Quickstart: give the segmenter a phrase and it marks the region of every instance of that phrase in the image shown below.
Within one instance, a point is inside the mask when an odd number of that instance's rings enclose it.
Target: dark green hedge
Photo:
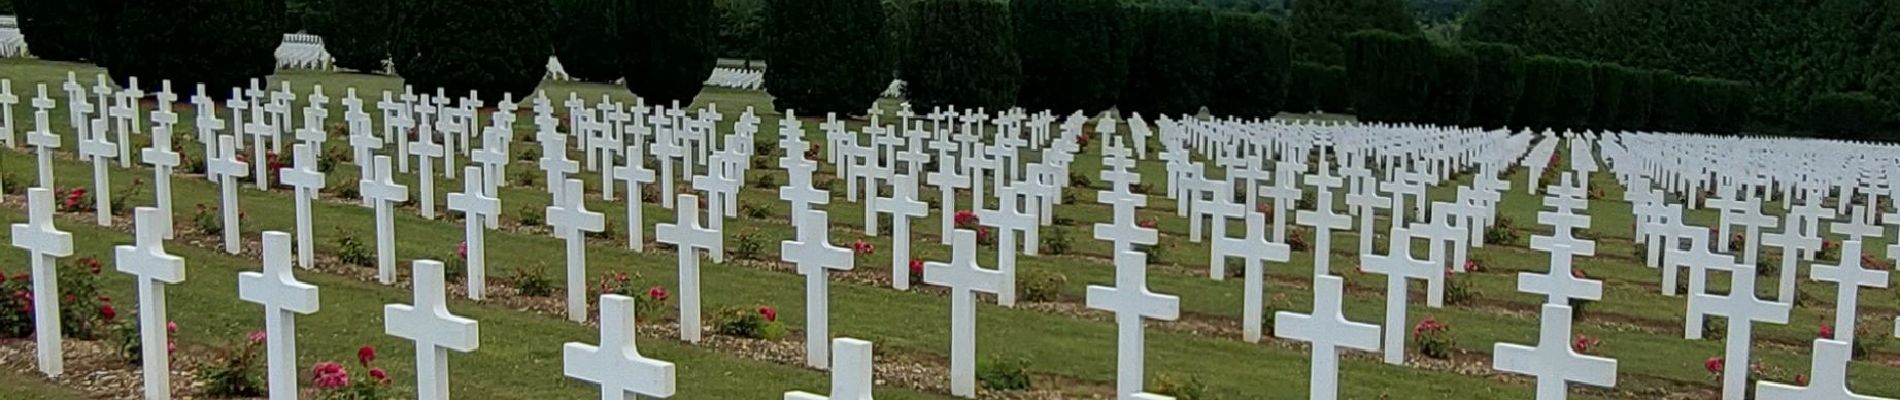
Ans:
[[[1328,66],[1316,62],[1292,62],[1288,91],[1286,111],[1302,113],[1320,111],[1331,113],[1344,113],[1349,111],[1349,101],[1346,96],[1345,79],[1346,74],[1344,67]]]
[[[769,0],[766,11],[766,34],[768,66],[765,75],[768,91],[774,98],[774,106],[781,111],[794,110],[804,116],[821,116],[829,112],[856,115],[864,112],[890,84],[891,72],[886,56],[889,41],[877,39],[886,37],[884,11],[877,0]]]
[[[1586,126],[1600,129],[1614,127],[1620,124],[1622,120],[1621,109],[1627,83],[1630,79],[1630,69],[1618,65],[1605,63],[1597,63],[1592,65],[1591,73],[1594,85],[1594,97],[1588,122]]]
[[[702,89],[717,60],[717,45],[713,27],[712,0],[633,0],[620,18],[619,30],[625,51],[621,55],[621,71],[630,90],[650,104],[668,104],[676,101],[682,104],[691,104]]]
[[[716,33],[720,57],[748,60],[761,60],[765,59],[764,40],[765,9],[763,0],[740,1],[736,0],[715,1],[715,15],[719,28]]]
[[[1473,55],[1475,71],[1473,82],[1471,110],[1468,122],[1473,125],[1495,129],[1510,125],[1512,116],[1525,90],[1525,66],[1523,56],[1516,46],[1488,43],[1468,43],[1463,46]]]
[[[1288,30],[1294,42],[1294,52],[1296,59],[1330,65],[1345,65],[1349,34],[1365,30],[1380,30],[1407,35],[1419,34],[1420,30],[1414,16],[1405,0],[1301,0],[1293,3],[1293,9],[1288,21]]]
[[[1014,105],[1022,75],[1008,5],[994,0],[929,0],[917,4],[912,34],[903,59],[902,77],[906,82],[907,99],[914,105],[925,109],[949,106],[1003,110]]]
[[[1129,78],[1124,87],[1119,103],[1122,111],[1142,113],[1151,118],[1159,114],[1195,114],[1213,98],[1214,73],[1218,60],[1219,41],[1212,13],[1206,9],[1181,7],[1143,6],[1130,9],[1131,30],[1139,38],[1131,43]]]
[[[1819,95],[1812,99],[1808,107],[1806,119],[1810,127],[1830,138],[1850,140],[1892,140],[1883,132],[1890,112],[1879,99],[1869,94],[1857,93],[1830,93]]]
[[[33,55],[41,59],[59,61],[84,61],[91,58],[93,50],[92,40],[100,25],[94,0],[10,0],[16,9],[17,24]]]
[[[1640,129],[1648,127],[1654,101],[1656,72],[1642,69],[1629,69],[1628,79],[1624,84],[1621,101],[1618,122],[1614,127],[1620,129]]]
[[[1582,128],[1588,125],[1595,99],[1596,86],[1593,71],[1593,63],[1577,60],[1563,59],[1559,64],[1557,85],[1544,115],[1547,123],[1554,128]]]
[[[396,2],[384,0],[328,0],[330,21],[324,25],[327,32],[322,32],[327,51],[332,55],[338,67],[369,73],[383,70],[385,60],[389,60],[395,31],[394,24],[397,14]]]
[[[1475,96],[1476,58],[1471,52],[1461,47],[1449,45],[1435,45],[1432,50],[1434,75],[1430,80],[1429,94],[1426,101],[1426,113],[1419,118],[1423,121],[1448,126],[1464,125],[1470,119],[1472,104]]]
[[[1546,114],[1551,110],[1561,83],[1563,65],[1568,60],[1545,56],[1534,56],[1525,60],[1524,67],[1523,91],[1512,116],[1512,125],[1518,127],[1540,129],[1552,126]]]
[[[516,99],[526,99],[545,76],[548,57],[552,54],[549,33],[554,24],[545,0],[415,0],[402,10],[399,22],[402,28],[395,58],[395,70],[419,93],[434,93],[439,87],[454,96],[464,96],[474,89],[489,105],[498,102],[506,92]]]
[[[622,76],[620,60],[624,48],[622,44],[632,42],[620,34],[620,19],[632,9],[632,0],[549,0],[551,6],[551,15],[557,23],[553,24],[550,38],[554,53],[567,74],[577,80],[597,82],[610,82]]]
[[[1128,36],[1129,24],[1119,0],[1015,0],[1010,3],[1017,33],[1016,43],[1022,66],[1023,79],[1017,102],[1025,108],[1066,113],[1078,110],[1092,114],[1114,107],[1128,76]]]
[[[1382,31],[1361,31],[1348,36],[1349,48],[1347,55],[1348,86],[1353,108],[1361,121],[1390,122],[1417,121],[1428,112],[1427,105],[1430,93],[1430,84],[1434,74],[1432,45],[1422,37],[1408,36]]]
[[[1672,71],[1661,71],[1654,75],[1651,109],[1647,125],[1651,130],[1676,131],[1691,131],[1697,123],[1699,113],[1693,111],[1698,109],[1699,101],[1694,98],[1696,94],[1689,90],[1687,78]]]
[[[284,2],[275,0],[150,0],[123,2],[113,13],[119,16],[108,34],[115,39],[95,50],[101,54],[101,64],[123,88],[132,76],[139,78],[140,88],[149,93],[157,91],[161,80],[171,80],[175,91],[203,82],[214,97],[228,94],[230,88],[247,86],[250,79],[267,77],[273,73],[276,65],[274,51],[283,38],[278,26],[283,20]]]
[[[1283,108],[1289,71],[1291,67],[1290,40],[1282,25],[1277,19],[1260,14],[1223,13],[1217,16],[1220,41],[1220,67],[1216,74],[1221,80],[1214,90],[1216,100],[1210,104],[1210,110],[1218,115],[1258,118],[1271,118]]]

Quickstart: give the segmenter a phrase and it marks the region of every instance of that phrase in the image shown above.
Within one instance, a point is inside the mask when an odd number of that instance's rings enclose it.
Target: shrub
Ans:
[[[511,94],[514,99],[527,99],[546,74],[547,61],[552,52],[548,30],[553,24],[545,0],[415,0],[403,11],[397,23],[404,29],[395,48],[395,67],[406,83],[422,93],[434,93],[439,88],[456,96],[473,91],[490,104],[498,103],[505,94]]]
[[[100,2],[76,0],[11,0],[16,9],[19,29],[35,57],[46,60],[75,62],[89,59],[94,51],[93,38],[94,33],[104,34],[97,29],[99,23],[96,5]]]
[[[330,6],[328,29],[322,32],[326,50],[332,55],[336,66],[367,73],[381,71],[385,68],[384,62],[390,58],[396,31],[394,23],[397,17],[398,2],[382,0],[326,0]]]
[[[1809,103],[1807,113],[1807,124],[1820,133],[1830,138],[1850,140],[1865,140],[1876,139],[1875,134],[1890,113],[1878,99],[1871,95],[1864,93],[1828,93],[1815,96]],[[1879,139],[1891,140],[1890,137],[1880,136]]]
[[[339,261],[345,264],[367,267],[376,265],[377,261],[369,246],[349,232],[339,227],[336,232]]]
[[[1622,117],[1622,101],[1625,97],[1624,93],[1633,73],[1631,69],[1615,64],[1599,63],[1591,65],[1591,73],[1594,85],[1594,96],[1587,126],[1594,128],[1605,128],[1616,126]]]
[[[1463,125],[1470,119],[1472,104],[1475,98],[1476,58],[1472,53],[1460,47],[1448,45],[1436,45],[1432,47],[1433,69],[1424,114],[1419,116],[1416,120],[1447,126]]]
[[[1362,30],[1375,29],[1409,35],[1416,35],[1420,31],[1408,4],[1400,0],[1304,0],[1295,2],[1288,23],[1290,33],[1294,41],[1294,53],[1300,60],[1329,65],[1342,65],[1347,58],[1348,35]]]
[[[1473,298],[1478,293],[1469,280],[1464,278],[1463,274],[1457,274],[1447,269],[1445,273],[1444,301],[1448,304],[1460,305]]]
[[[1222,80],[1214,89],[1214,101],[1210,103],[1210,109],[1217,114],[1253,118],[1271,118],[1283,108],[1291,59],[1289,38],[1279,19],[1259,14],[1223,13],[1216,17],[1220,45],[1219,50],[1220,60],[1217,75]]]
[[[1472,81],[1472,101],[1468,123],[1487,128],[1502,128],[1510,123],[1512,114],[1525,91],[1525,63],[1517,46],[1489,43],[1468,43],[1463,46],[1473,55],[1474,73]]]
[[[1061,255],[1066,254],[1070,251],[1074,241],[1069,237],[1065,230],[1058,227],[1048,229],[1048,235],[1042,239],[1043,241],[1041,250],[1048,255]]]
[[[1566,60],[1545,56],[1536,56],[1525,60],[1524,67],[1523,92],[1511,117],[1512,125],[1521,127],[1538,128],[1549,127],[1551,123],[1546,113],[1561,113],[1563,109],[1554,106],[1563,77],[1561,71]]]
[[[977,364],[976,378],[984,388],[997,391],[1017,391],[1028,390],[1031,386],[1031,380],[1027,371],[1028,361],[1020,357],[1008,356],[997,356]]]
[[[1433,71],[1432,47],[1424,38],[1381,31],[1364,31],[1350,35],[1346,66],[1348,74],[1348,89],[1356,115],[1363,121],[1392,122],[1415,121],[1426,108]]]
[[[521,226],[528,227],[540,226],[544,224],[545,209],[532,206],[522,206],[516,214]]]
[[[734,258],[745,260],[762,260],[765,245],[756,228],[748,228],[739,232],[734,236],[733,253]]]
[[[264,345],[267,338],[264,331],[256,331],[250,333],[242,344],[217,348],[211,351],[217,352],[210,364],[201,368],[199,374],[205,381],[204,392],[213,397],[252,397],[261,396],[264,392],[264,378],[261,366],[260,347]]]
[[[1631,69],[1624,85],[1617,120],[1613,126],[1626,129],[1640,129],[1648,126],[1654,99],[1656,72],[1642,69]]]
[[[549,13],[558,23],[553,25],[550,37],[554,55],[558,58],[565,72],[576,80],[598,82],[610,82],[621,77],[621,55],[625,53],[619,50],[630,38],[621,34],[621,20],[632,7],[632,0],[549,0],[550,9]]]
[[[1009,2],[1016,36],[1015,43],[1021,61],[1022,79],[1016,102],[1027,109],[1050,110],[1062,115],[1077,110],[1091,115],[1113,107],[1128,76],[1128,21],[1119,0],[1015,0]]]
[[[365,378],[352,381],[347,370],[340,363],[327,361],[314,364],[311,368],[311,382],[316,391],[314,397],[318,400],[373,400],[394,398],[390,388],[391,381],[385,370],[373,366],[375,351],[373,347],[365,345],[358,350],[357,354],[360,367],[367,369]]]
[[[786,333],[786,329],[784,325],[776,320],[776,310],[768,306],[762,306],[752,309],[728,306],[721,309],[713,315],[713,324],[715,332],[724,335],[745,338],[770,340],[775,341],[784,337]]]
[[[620,61],[620,71],[628,87],[635,95],[645,98],[649,104],[666,104],[674,102],[690,105],[702,89],[715,64],[717,53],[711,0],[632,0],[632,7],[621,10],[619,27],[621,40],[626,48]]]
[[[1344,89],[1345,79],[1345,69],[1341,67],[1330,67],[1325,65],[1307,62],[1296,62],[1292,64],[1286,102],[1286,112],[1311,112],[1320,111],[1336,113],[1346,112],[1348,107]]]
[[[1206,394],[1206,385],[1197,378],[1191,375],[1179,375],[1163,373],[1157,375],[1154,383],[1150,385],[1152,393],[1171,397],[1180,400],[1203,400],[1208,398]]]
[[[539,266],[532,268],[515,267],[507,279],[515,288],[520,295],[531,297],[544,297],[551,296],[554,291],[554,283],[545,273],[545,267]]]
[[[833,112],[849,115],[860,113],[875,101],[890,83],[890,67],[887,60],[888,41],[872,39],[886,37],[884,10],[877,0],[768,0],[766,10],[766,56],[770,67],[764,74],[768,92],[773,98],[773,104],[779,111],[796,110],[802,115],[817,116]]]
[[[759,60],[765,57],[762,43],[767,39],[763,36],[764,20],[764,1],[719,1],[714,3],[714,15],[720,28],[715,33],[720,57],[748,60]]]
[[[94,62],[104,67],[121,87],[126,87],[130,77],[139,77],[141,89],[149,93],[157,92],[161,80],[170,80],[177,84],[203,83],[212,96],[223,94],[230,88],[244,86],[249,79],[266,77],[276,70],[274,51],[283,40],[278,25],[282,22],[285,2],[269,0],[150,0],[117,2],[115,9],[101,11],[118,18],[102,25],[108,31],[98,37],[109,37],[94,42]]]
[[[1061,295],[1062,287],[1068,283],[1067,277],[1061,273],[1037,268],[1039,269],[1021,269],[1018,273],[1021,300],[1028,302],[1052,302],[1058,300]]]
[[[1142,6],[1131,9],[1129,15],[1132,38],[1130,42],[1129,77],[1124,87],[1119,104],[1122,111],[1156,116],[1162,114],[1194,114],[1212,99],[1219,43],[1212,13],[1205,9],[1181,7]]]
[[[1438,359],[1447,359],[1450,355],[1452,343],[1450,336],[1450,326],[1439,322],[1428,316],[1413,327],[1413,344],[1417,346],[1420,353],[1427,357]]]
[[[1014,104],[1021,77],[1021,68],[1015,46],[1015,38],[1007,5],[993,0],[932,0],[917,4],[912,22],[913,34],[907,39],[901,74],[906,83],[907,98],[915,105],[925,109],[952,106],[967,108],[1007,109]]]
[[[222,219],[218,211],[213,210],[201,203],[196,206],[196,209],[191,218],[193,229],[201,235],[212,236],[221,235],[223,230]]]

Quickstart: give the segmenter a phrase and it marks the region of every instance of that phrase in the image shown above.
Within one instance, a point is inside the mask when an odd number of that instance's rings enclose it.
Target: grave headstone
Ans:
[[[159,400],[170,399],[170,360],[166,310],[165,286],[185,281],[184,259],[165,252],[161,216],[156,208],[141,207],[135,210],[136,244],[115,246],[115,262],[117,270],[135,276],[139,302],[139,333],[145,398]]]
[[[808,367],[827,369],[829,350],[824,346],[829,342],[828,325],[828,286],[827,273],[831,270],[848,271],[854,268],[852,249],[830,245],[828,235],[829,222],[827,212],[816,210],[800,210],[804,214],[796,227],[796,237],[792,240],[781,241],[780,253],[785,261],[793,264],[797,272],[806,277],[806,359]]]
[[[699,263],[701,251],[715,254],[723,252],[723,233],[702,227],[699,221],[698,197],[688,194],[680,194],[677,201],[680,207],[676,210],[677,222],[673,224],[661,223],[654,228],[657,242],[671,244],[677,247],[680,302],[680,311],[679,315],[681,340],[697,344],[701,336],[699,296]]]
[[[297,280],[291,265],[292,238],[283,232],[267,231],[262,234],[263,272],[240,272],[238,282],[240,299],[263,305],[265,310],[266,373],[270,397],[276,399],[296,398],[298,394],[298,377],[301,370],[297,363],[295,315],[316,313],[320,307],[318,287]]]
[[[1722,399],[1727,400],[1741,400],[1745,397],[1746,386],[1751,369],[1750,351],[1752,344],[1753,325],[1756,321],[1783,324],[1788,323],[1791,305],[1760,300],[1755,293],[1755,274],[1753,265],[1733,265],[1732,270],[1731,286],[1729,294],[1717,296],[1705,293],[1693,293],[1689,300],[1689,314],[1693,320],[1705,315],[1716,315],[1727,317],[1726,348],[1721,376],[1722,384]]]
[[[892,215],[892,284],[898,290],[908,290],[910,285],[909,261],[911,252],[910,247],[912,237],[910,219],[928,216],[930,206],[917,198],[917,187],[914,175],[894,174],[892,181],[892,197],[879,197],[874,199],[877,211]]]
[[[55,202],[51,187],[28,188],[28,222],[12,224],[11,228],[12,245],[28,251],[32,278],[32,294],[35,299],[54,299],[59,297],[57,273],[57,259],[73,255],[72,234],[56,229],[54,224],[53,211]],[[57,377],[63,374],[63,359],[60,308],[57,301],[38,301],[33,304],[34,329],[36,340],[36,357],[39,371],[49,377]]]
[[[1539,342],[1535,347],[1503,343],[1494,344],[1493,368],[1501,371],[1534,376],[1537,380],[1535,398],[1539,400],[1561,400],[1567,398],[1567,385],[1572,382],[1607,388],[1616,386],[1617,360],[1581,354],[1574,351],[1571,338],[1572,310],[1567,304],[1543,304]]]
[[[1000,271],[983,268],[977,264],[975,231],[958,229],[954,233],[951,260],[947,263],[928,261],[924,262],[924,281],[929,284],[948,288],[951,295],[951,363],[950,385],[953,396],[974,399],[976,392],[975,372],[976,306],[976,292],[997,293],[1008,283]]]
[[[1386,289],[1385,326],[1394,328],[1384,331],[1384,362],[1395,365],[1403,365],[1404,361],[1407,330],[1398,328],[1406,325],[1406,311],[1408,304],[1409,280],[1414,279],[1436,282],[1436,286],[1442,287],[1442,280],[1446,272],[1436,258],[1421,260],[1413,258],[1411,254],[1412,242],[1416,237],[1410,229],[1396,227],[1402,222],[1394,222],[1395,226],[1389,233],[1389,255],[1361,254],[1361,264],[1366,272],[1387,275]]]
[[[484,178],[486,174],[482,167],[471,166],[465,167],[463,191],[447,194],[447,206],[449,210],[462,212],[465,228],[465,256],[467,287],[467,295],[474,300],[482,300],[485,296],[486,257],[485,234],[483,219],[500,213],[500,200],[483,192]]]
[[[586,233],[602,231],[605,227],[605,215],[585,208],[582,181],[578,179],[567,179],[562,192],[568,194],[557,199],[554,205],[545,208],[546,224],[554,231],[559,231],[554,235],[565,240],[566,260],[567,315],[572,322],[585,322],[587,312],[586,253],[585,245]]]
[[[110,173],[107,164],[109,159],[118,157],[120,147],[115,143],[111,142],[105,133],[105,120],[91,120],[93,135],[79,143],[80,153],[89,157],[93,165],[93,172],[95,212],[99,226],[112,226]]]
[[[1274,333],[1276,337],[1311,343],[1310,398],[1314,400],[1332,400],[1338,398],[1339,347],[1370,351],[1378,351],[1380,347],[1380,326],[1349,321],[1345,317],[1342,306],[1344,282],[1341,277],[1321,274],[1314,279],[1314,309],[1312,314],[1300,314],[1283,311],[1276,313]]]
[[[839,338],[832,341],[832,354],[838,360],[837,368],[833,369],[831,375],[831,393],[827,396],[798,391],[788,392],[784,395],[784,400],[871,400],[873,388],[873,362],[871,342],[850,338]]]
[[[222,221],[221,230],[224,236],[225,251],[230,254],[239,254],[241,250],[238,243],[239,221],[239,214],[236,191],[240,184],[236,179],[246,176],[249,172],[247,163],[239,158],[235,152],[235,139],[227,134],[218,138],[218,153],[216,157],[207,157],[206,163],[207,173],[218,177],[221,194],[221,213]]]
[[[1851,344],[1855,342],[1855,331],[1858,314],[1859,295],[1861,287],[1874,288],[1887,288],[1889,283],[1889,275],[1887,271],[1867,268],[1862,264],[1862,241],[1850,240],[1842,243],[1840,261],[1835,265],[1811,265],[1810,270],[1812,279],[1837,284],[1834,315],[1834,335],[1831,339]]]
[[[422,218],[430,220],[435,219],[434,194],[433,183],[435,176],[431,166],[435,158],[444,157],[444,147],[433,140],[436,134],[428,121],[423,121],[419,126],[417,132],[417,139],[409,145],[409,154],[418,157],[418,205]]]
[[[326,174],[318,170],[315,145],[305,143],[293,145],[294,166],[289,168],[280,168],[279,179],[281,183],[295,188],[296,220],[296,242],[298,265],[304,269],[314,268],[314,248],[312,236],[312,200],[316,198],[327,183]]]
[[[393,221],[395,204],[407,201],[409,195],[407,187],[396,183],[393,179],[390,156],[376,156],[373,160],[373,174],[364,176],[359,182],[359,191],[364,198],[371,200],[374,205],[377,254],[378,281],[386,286],[394,283],[395,246],[394,241],[395,230]]]
[[[675,395],[676,373],[672,363],[642,356],[636,344],[636,300],[630,297],[609,294],[600,297],[600,340],[598,346],[570,341],[563,346],[563,369],[566,376],[600,385],[601,398],[607,400],[623,400],[628,392],[638,396],[665,398]]]
[[[441,262],[430,260],[418,260],[413,263],[413,286],[414,296],[412,304],[389,304],[384,306],[384,322],[386,334],[415,342],[416,352],[416,397],[421,400],[449,400],[449,377],[447,352],[452,350],[465,353],[475,351],[479,345],[479,327],[477,321],[451,314],[447,307],[444,290],[444,270]],[[379,161],[379,168],[387,171],[387,166]]]
[[[35,127],[33,131],[26,132],[26,140],[28,145],[34,147],[37,159],[38,187],[50,190],[55,189],[53,170],[51,166],[51,158],[54,151],[62,146],[62,140],[51,128],[48,118],[49,110],[56,106],[56,102],[47,96],[45,84],[41,84],[37,87],[38,95],[30,102],[34,110]]]

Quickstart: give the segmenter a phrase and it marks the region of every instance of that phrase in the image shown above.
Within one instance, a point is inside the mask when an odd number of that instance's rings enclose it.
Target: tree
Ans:
[[[1513,114],[1525,92],[1525,66],[1523,57],[1517,47],[1492,43],[1467,43],[1462,46],[1472,54],[1474,63],[1473,91],[1469,123],[1486,128],[1495,129],[1509,125]]]
[[[1648,70],[1631,69],[1627,81],[1624,85],[1618,120],[1614,127],[1625,129],[1639,129],[1648,127],[1655,94],[1655,83],[1657,72]]]
[[[1622,117],[1621,112],[1622,102],[1631,71],[1627,68],[1619,65],[1606,63],[1597,63],[1592,65],[1591,73],[1594,85],[1594,96],[1588,123],[1586,126],[1599,129],[1615,127]]]
[[[17,12],[17,24],[33,56],[46,60],[78,62],[92,59],[93,39],[101,21],[97,20],[99,11],[93,0],[11,0]]]
[[[1425,105],[1425,112],[1416,120],[1446,126],[1456,126],[1466,124],[1471,115],[1473,100],[1475,96],[1476,58],[1470,51],[1454,45],[1440,44],[1431,47],[1433,75],[1429,80],[1429,91]]]
[[[337,67],[368,73],[384,70],[384,61],[389,59],[395,30],[393,26],[397,12],[395,2],[383,0],[328,0],[327,4],[333,7],[327,15],[332,19],[326,25],[330,29],[322,33],[327,50],[333,57]]]
[[[1879,99],[1865,93],[1830,93],[1817,96],[1811,101],[1808,107],[1807,123],[1815,130],[1831,138],[1849,140],[1878,140],[1889,141],[1894,139],[1881,131],[1890,113]]]
[[[1286,107],[1288,112],[1313,112],[1344,113],[1349,111],[1349,101],[1346,97],[1347,91],[1345,87],[1346,73],[1344,67],[1328,66],[1322,64],[1302,61],[1292,63]]]
[[[1021,69],[1015,46],[1015,37],[1007,5],[993,0],[929,0],[918,4],[906,55],[903,59],[902,75],[907,84],[907,98],[915,105],[925,108],[952,106],[967,108],[1007,109],[1014,105],[1021,78]]]
[[[274,51],[282,38],[279,26],[283,21],[284,3],[276,0],[150,0],[123,2],[114,13],[119,16],[112,30],[104,33],[115,38],[103,47],[95,50],[105,55],[102,65],[121,87],[129,87],[131,77],[139,78],[138,88],[150,93],[158,91],[161,81],[171,80],[175,91],[202,83],[212,97],[226,94],[230,88],[247,86],[249,79],[267,77],[275,71]]]
[[[1128,77],[1119,102],[1122,111],[1143,113],[1151,117],[1161,114],[1195,114],[1213,97],[1214,67],[1217,63],[1218,38],[1211,11],[1199,8],[1145,6],[1132,9],[1130,16],[1132,29],[1137,38],[1132,44]]]
[[[877,0],[768,0],[766,22],[768,67],[765,73],[768,91],[774,98],[774,106],[782,111],[795,110],[808,117],[832,112],[856,115],[869,108],[891,81],[891,69],[884,53],[888,47],[883,10]]]
[[[627,85],[634,94],[654,104],[678,103],[691,104],[702,89],[716,62],[717,46],[713,30],[712,0],[633,0],[632,6],[621,15],[619,29],[626,50],[619,61]]]
[[[1217,74],[1223,81],[1215,87],[1215,100],[1209,107],[1216,114],[1258,118],[1271,118],[1282,109],[1286,95],[1288,74],[1291,68],[1290,39],[1278,19],[1259,14],[1223,13],[1216,17],[1220,40],[1220,67]]]
[[[1431,44],[1421,37],[1400,35],[1392,32],[1369,30],[1352,34],[1348,38],[1350,46],[1347,56],[1348,89],[1356,115],[1363,121],[1392,122],[1418,121],[1422,114],[1426,113],[1431,80],[1435,71]]]
[[[1553,105],[1563,78],[1561,71],[1566,60],[1548,56],[1535,56],[1526,60],[1524,67],[1523,91],[1511,119],[1512,125],[1523,128],[1540,129],[1550,128],[1553,123],[1547,114],[1556,110]]]
[[[1297,60],[1317,62],[1328,65],[1344,65],[1346,57],[1347,35],[1364,30],[1382,30],[1403,35],[1413,35],[1420,32],[1412,13],[1403,0],[1301,0],[1294,3],[1292,14],[1288,22],[1288,28],[1293,40],[1293,52]]]
[[[1587,127],[1594,103],[1596,86],[1591,63],[1584,61],[1564,58],[1558,65],[1557,85],[1544,115],[1551,127],[1561,129]]]
[[[762,43],[765,39],[763,34],[764,24],[764,2],[759,0],[724,0],[714,2],[716,19],[720,28],[716,33],[720,56],[745,60],[761,60],[765,57]]]
[[[394,57],[396,70],[417,92],[434,93],[438,88],[457,96],[475,91],[485,102],[496,103],[507,93],[517,99],[523,99],[530,95],[546,74],[546,63],[553,50],[548,37],[552,25],[548,4],[539,0],[415,0],[403,8],[399,23],[403,28]]]
[[[1023,79],[1017,102],[1025,108],[1065,113],[1076,111],[1093,114],[1113,107],[1128,76],[1128,22],[1119,0],[1015,0],[1010,3],[1017,35],[1016,42],[1022,65]]]
[[[621,77],[621,57],[624,53],[623,43],[630,43],[621,34],[620,19],[631,16],[632,0],[550,0],[551,14],[559,23],[553,25],[551,37],[554,54],[567,74],[577,80],[597,82],[610,82]]]

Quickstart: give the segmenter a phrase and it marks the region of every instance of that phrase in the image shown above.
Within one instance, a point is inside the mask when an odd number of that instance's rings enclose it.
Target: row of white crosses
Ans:
[[[1494,349],[1494,368],[1501,371],[1534,376],[1537,380],[1536,398],[1540,400],[1559,400],[1567,398],[1567,388],[1570,382],[1608,388],[1615,386],[1617,363],[1612,359],[1580,354],[1572,347],[1573,300],[1600,301],[1602,294],[1602,282],[1579,277],[1573,270],[1573,257],[1579,255],[1590,256],[1595,254],[1595,242],[1574,237],[1574,230],[1589,227],[1591,217],[1585,213],[1588,206],[1583,182],[1588,179],[1565,171],[1543,199],[1547,210],[1537,212],[1539,223],[1553,227],[1552,236],[1533,235],[1530,248],[1552,254],[1548,273],[1519,273],[1519,291],[1547,296],[1541,309],[1539,339],[1534,347],[1497,342]]]

